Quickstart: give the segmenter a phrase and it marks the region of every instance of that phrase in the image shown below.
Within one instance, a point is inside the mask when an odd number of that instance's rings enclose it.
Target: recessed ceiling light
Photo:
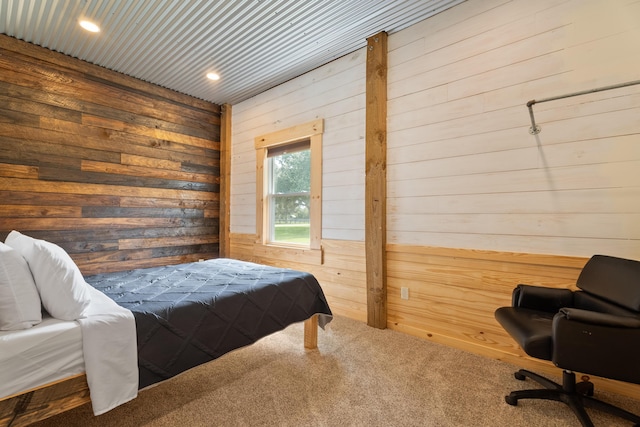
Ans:
[[[215,81],[220,79],[220,76],[216,73],[211,72],[206,75],[207,77],[208,78]]]
[[[88,31],[96,33],[100,31],[100,28],[94,23],[90,21],[84,20],[80,20],[79,25],[83,28]]]

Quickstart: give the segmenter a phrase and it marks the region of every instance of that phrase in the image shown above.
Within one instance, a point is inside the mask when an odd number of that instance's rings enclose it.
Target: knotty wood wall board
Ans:
[[[232,258],[281,267],[310,272],[317,278],[334,313],[365,322],[367,321],[367,298],[365,286],[366,281],[365,260],[365,246],[364,242],[324,239],[321,243],[323,255],[323,261],[321,265],[313,259],[306,259],[302,257],[284,257],[279,250],[263,250],[262,245],[256,244],[257,234],[230,233],[230,254]]]
[[[388,327],[435,342],[512,363],[515,369],[524,368],[560,377],[562,371],[551,363],[527,356],[497,322],[493,316],[497,307],[510,305],[513,288],[519,283],[556,288],[576,289],[575,282],[588,258],[553,255],[518,253],[394,244],[387,244]],[[640,386],[596,377],[594,381],[597,388],[605,389],[637,398],[640,392]],[[409,287],[409,300],[402,300],[401,287]]]
[[[386,328],[387,318],[386,259],[386,217],[387,121],[387,76],[388,38],[387,33],[382,32],[367,38],[366,98],[365,177],[365,232],[368,309],[368,325],[383,329]]]

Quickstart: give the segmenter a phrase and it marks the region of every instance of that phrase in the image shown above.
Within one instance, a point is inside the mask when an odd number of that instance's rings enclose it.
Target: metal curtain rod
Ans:
[[[535,122],[533,111],[533,104],[539,103],[561,99],[603,91],[625,87],[640,84],[640,80],[634,81],[592,89],[572,93],[563,95],[545,98],[537,100],[532,100],[527,102],[526,106],[528,107],[532,125],[529,129],[529,133],[533,135],[540,133],[541,129]]]

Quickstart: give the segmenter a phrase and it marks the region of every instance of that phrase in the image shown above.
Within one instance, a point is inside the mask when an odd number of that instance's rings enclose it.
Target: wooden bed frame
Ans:
[[[85,374],[83,373],[29,390],[0,399],[0,427],[14,427],[25,426],[80,406],[90,401],[89,391]],[[318,315],[314,315],[304,322],[304,348],[313,349],[317,348],[318,326]]]

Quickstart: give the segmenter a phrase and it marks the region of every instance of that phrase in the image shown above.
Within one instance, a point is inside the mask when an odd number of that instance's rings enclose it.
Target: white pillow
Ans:
[[[80,271],[69,255],[61,247],[46,241],[32,238],[13,230],[6,238],[5,243],[15,249],[26,259],[36,284],[42,304],[52,317],[64,320],[75,320],[84,316],[85,310],[90,302],[90,297],[86,283]]]
[[[26,261],[18,252],[9,246],[0,242],[0,330],[10,330],[27,329],[42,321],[41,302],[33,278]]]

